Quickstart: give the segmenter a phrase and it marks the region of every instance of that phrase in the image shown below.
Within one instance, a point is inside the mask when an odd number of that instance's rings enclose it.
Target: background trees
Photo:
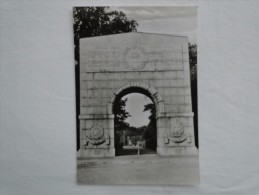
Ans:
[[[115,139],[115,148],[122,148],[123,144],[120,139],[122,137],[123,133],[122,129],[123,130],[125,130],[129,128],[129,124],[124,121],[131,115],[125,110],[126,103],[127,101],[127,99],[123,100],[124,99],[121,99],[117,102],[115,102],[114,107],[113,113],[115,113],[114,125]]]
[[[156,124],[156,114],[155,105],[154,103],[150,103],[146,105],[145,104],[143,112],[144,111],[150,111],[149,122],[146,129],[144,133],[144,135],[146,142],[146,147],[153,150],[156,150],[157,145]]]
[[[138,23],[134,20],[128,20],[126,16],[123,12],[119,11],[110,11],[108,7],[77,7],[73,9],[74,21],[74,33],[75,55],[75,59],[78,64],[79,60],[79,39],[85,37],[90,37],[104,35],[123,33],[128,32],[137,31]]]
[[[129,124],[124,121],[129,117],[130,117],[130,115],[125,109],[126,104],[127,100],[127,97],[125,100],[121,99],[117,102],[116,103],[114,106],[114,110],[113,111],[115,114],[115,119],[114,123],[115,129],[125,129],[130,126],[129,125]]]

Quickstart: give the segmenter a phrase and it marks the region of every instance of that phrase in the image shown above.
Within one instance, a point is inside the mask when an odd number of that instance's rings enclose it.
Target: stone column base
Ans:
[[[162,156],[177,155],[198,155],[198,149],[194,146],[189,147],[185,147],[181,146],[181,147],[176,146],[178,147],[174,147],[170,146],[172,147],[157,147],[157,153]]]
[[[115,157],[115,149],[113,148],[92,148],[88,149],[80,149],[77,153],[77,157],[80,158],[88,158],[105,157]]]

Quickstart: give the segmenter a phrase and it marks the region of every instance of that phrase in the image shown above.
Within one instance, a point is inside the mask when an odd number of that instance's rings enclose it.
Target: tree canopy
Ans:
[[[156,134],[156,112],[155,105],[154,103],[150,103],[146,105],[145,104],[143,112],[144,111],[150,111],[151,115],[150,113],[149,120],[150,120],[145,131],[144,136],[146,140],[146,146],[147,148],[155,150],[157,145]]]
[[[197,78],[197,44],[190,44],[189,42],[189,60],[190,66],[191,80],[196,80]]]
[[[121,138],[123,134],[123,131],[121,130],[125,130],[129,128],[129,124],[126,122],[125,121],[130,115],[126,110],[125,108],[127,100],[127,97],[125,100],[121,99],[114,104],[113,113],[114,111],[115,116],[114,121],[115,139],[115,148],[122,148],[123,144],[121,141]]]
[[[125,129],[129,127],[129,124],[124,121],[129,117],[130,117],[130,115],[125,109],[126,104],[127,100],[127,97],[125,100],[121,99],[115,104],[113,110],[114,108],[115,118],[114,124],[115,126],[115,130],[121,130]]]
[[[74,32],[75,54],[75,60],[79,63],[79,39],[85,37],[89,37],[105,35],[123,33],[128,32],[137,31],[138,23],[134,20],[128,20],[125,14],[121,11],[117,11],[109,10],[109,7],[76,7],[73,9],[74,21]]]

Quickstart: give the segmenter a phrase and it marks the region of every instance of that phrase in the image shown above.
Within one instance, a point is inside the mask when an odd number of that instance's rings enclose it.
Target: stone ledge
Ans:
[[[180,155],[187,156],[191,155],[198,156],[199,153],[197,148],[195,146],[187,147],[184,146],[180,147],[173,146],[171,147],[157,147],[157,153],[161,156],[168,156],[172,155],[172,156],[176,155],[174,156]]]
[[[95,158],[111,157],[115,157],[115,150],[114,148],[110,148],[104,149],[105,148],[98,149],[94,148],[96,149],[80,149],[77,153],[77,158],[93,158],[97,157]]]
[[[91,114],[93,115],[79,115],[79,119],[114,119],[114,115],[112,114],[93,114],[95,115]]]
[[[159,114],[155,117],[158,118],[166,118],[181,117],[193,117],[194,115],[194,113],[192,112],[188,113],[157,113]]]

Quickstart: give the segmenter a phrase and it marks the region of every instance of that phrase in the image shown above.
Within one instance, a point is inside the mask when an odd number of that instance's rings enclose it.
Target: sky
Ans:
[[[132,20],[132,19],[136,20],[139,25],[137,28],[138,32],[148,32],[166,34],[174,35],[187,36],[189,40],[189,42],[193,43],[197,43],[196,35],[197,23],[197,7],[183,6],[157,6],[155,7],[110,7],[110,9],[119,11],[123,11],[126,15],[128,19]]]
[[[179,6],[172,7],[168,6],[164,7],[160,6],[155,7],[110,7],[110,11],[111,10],[123,11],[126,15],[129,20],[136,20],[139,25],[137,28],[137,32],[146,32],[175,35],[187,36],[190,43],[197,43],[196,35],[197,21],[197,7]],[[129,98],[126,105],[126,109],[132,116],[125,120],[132,126],[139,127],[145,125],[147,125],[149,121],[148,117],[150,114],[150,112],[143,112],[144,106],[145,105],[152,102],[150,99],[143,95],[135,93],[133,93],[123,97],[124,98]]]
[[[127,98],[126,107],[125,106],[126,111],[128,111],[131,116],[126,119],[126,123],[127,122],[132,126],[136,127],[140,127],[144,125],[148,125],[149,121],[148,117],[151,115],[150,111],[147,111],[143,112],[144,108],[144,105],[151,103],[152,103],[151,99],[144,95],[139,93],[132,93],[127,95],[122,98],[123,100]]]

